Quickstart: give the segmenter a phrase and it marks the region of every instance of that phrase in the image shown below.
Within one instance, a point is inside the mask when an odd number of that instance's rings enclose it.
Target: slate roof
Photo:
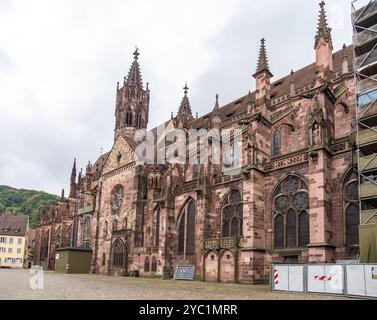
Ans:
[[[0,216],[0,235],[11,236],[25,236],[27,231],[28,221],[28,216],[24,215],[17,215],[9,213],[2,213]]]

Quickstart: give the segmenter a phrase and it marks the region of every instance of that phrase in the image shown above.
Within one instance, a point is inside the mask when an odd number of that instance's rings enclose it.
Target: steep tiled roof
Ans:
[[[102,171],[104,165],[110,153],[111,152],[107,152],[99,157],[95,163],[93,164],[92,169],[92,174]]]
[[[251,103],[252,105],[255,101],[255,92],[252,92],[220,108],[220,111],[223,121],[229,118],[240,114],[247,111],[247,107]],[[301,89],[313,84],[316,76],[316,64],[313,63],[305,67],[294,72],[294,76],[295,90]],[[291,79],[291,74],[290,74],[278,80],[271,83],[271,94],[272,100],[281,97],[285,96],[290,94]],[[343,49],[333,53],[333,60],[334,74],[336,75],[342,71],[342,66],[344,51]],[[211,112],[199,118],[194,120],[192,124],[194,128],[209,128]],[[353,62],[353,48],[351,44],[346,49],[348,59],[348,63],[351,69],[352,68]]]
[[[17,215],[9,213],[4,213],[0,215],[0,235],[13,236],[25,236],[26,234],[28,223],[28,216],[24,215]]]

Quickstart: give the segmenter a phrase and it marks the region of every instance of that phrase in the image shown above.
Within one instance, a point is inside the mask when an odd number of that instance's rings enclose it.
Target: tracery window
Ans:
[[[157,260],[153,255],[152,259],[151,268],[151,272],[157,272]]]
[[[121,240],[117,239],[114,244],[113,247],[113,266],[116,267],[123,267],[124,265],[124,246]]]
[[[195,252],[195,232],[196,210],[196,205],[191,199],[185,206],[182,210],[180,216],[178,224],[178,255],[193,255]]]
[[[275,249],[284,248],[306,247],[310,242],[309,231],[309,216],[308,212],[309,206],[309,199],[307,185],[302,179],[292,175],[288,177],[279,184],[274,193],[273,198],[273,205],[274,245]]]
[[[126,114],[126,126],[131,126],[132,124],[132,119],[133,121],[132,117],[133,118],[131,109],[129,109]]]
[[[83,226],[83,231],[82,235],[83,237],[82,242],[85,248],[90,246],[91,234],[91,227],[90,218],[86,218],[84,221]]]
[[[124,189],[122,185],[118,185],[116,186],[115,186],[111,194],[111,205],[112,213],[115,214],[119,214],[123,203],[124,195]]]
[[[158,246],[159,246],[160,242],[160,207],[158,207],[156,211],[156,228],[155,241],[155,245]]]
[[[272,156],[279,156],[281,153],[281,136],[278,130],[274,133],[272,141]]]
[[[226,197],[223,205],[222,214],[222,236],[226,237],[243,236],[243,208],[242,197],[241,193],[237,190],[232,190]]]
[[[360,217],[358,199],[358,182],[356,173],[352,170],[345,179],[344,192],[345,223],[345,231],[346,245],[349,247],[355,246],[359,244],[359,233]]]
[[[148,256],[145,258],[144,265],[144,272],[149,272],[150,270],[150,260]]]

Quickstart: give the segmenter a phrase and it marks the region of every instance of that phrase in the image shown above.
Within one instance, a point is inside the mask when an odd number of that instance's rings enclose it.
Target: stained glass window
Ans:
[[[227,237],[242,236],[243,234],[243,208],[242,197],[241,193],[237,190],[233,190],[225,199],[224,201],[222,213],[222,233],[223,237]]]
[[[156,213],[156,235],[155,242],[156,246],[159,246],[160,240],[160,208],[157,208]]]
[[[152,259],[151,270],[151,272],[157,272],[157,261],[155,257],[153,255]]]
[[[284,246],[284,219],[282,215],[279,215],[275,217],[274,226],[274,244],[275,248],[283,248]]]
[[[299,246],[302,247],[306,246],[308,245],[310,240],[309,237],[309,216],[307,211],[303,211],[299,216]]]
[[[296,212],[292,209],[290,209],[287,214],[286,230],[287,242],[287,246],[288,248],[292,248],[297,247],[296,230]]]
[[[149,272],[150,270],[150,260],[148,256],[145,258],[144,265],[144,272]]]
[[[288,248],[303,247],[309,245],[309,218],[308,214],[309,204],[309,197],[306,184],[303,180],[296,176],[290,175],[277,186],[274,193],[273,202],[273,211],[276,216],[274,223],[274,238],[275,248]]]
[[[182,211],[180,217],[178,228],[178,255],[195,255],[195,234],[196,212],[196,206],[193,201],[189,201]]]
[[[181,217],[179,224],[178,231],[178,254],[180,255],[184,255],[185,243],[185,220],[186,218],[184,213]]]
[[[281,152],[281,136],[279,132],[280,131],[276,131],[273,136],[272,147],[272,156],[279,156]]]

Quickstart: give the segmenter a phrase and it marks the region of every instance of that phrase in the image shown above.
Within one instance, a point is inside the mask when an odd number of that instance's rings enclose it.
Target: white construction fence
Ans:
[[[281,291],[301,293],[333,295],[355,297],[359,297],[377,299],[377,265],[369,264],[311,264],[307,265],[301,264],[272,264],[272,291]]]

